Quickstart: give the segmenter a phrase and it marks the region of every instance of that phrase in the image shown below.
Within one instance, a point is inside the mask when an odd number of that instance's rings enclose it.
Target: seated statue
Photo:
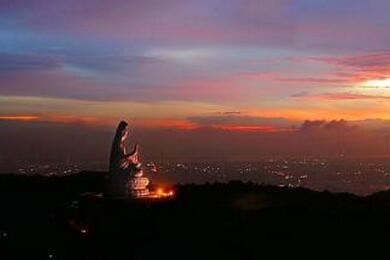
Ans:
[[[145,193],[147,191],[146,187],[149,182],[148,178],[142,177],[141,163],[139,161],[138,154],[139,148],[136,144],[131,153],[127,153],[125,142],[129,134],[128,125],[125,121],[121,121],[118,126],[114,138],[111,151],[109,172],[107,180],[107,184],[106,195],[117,197],[126,197],[130,195],[134,195],[132,191],[137,189],[131,189],[135,187]],[[137,182],[143,182],[137,186],[132,185],[133,179],[138,178]],[[143,189],[139,189],[142,185]]]

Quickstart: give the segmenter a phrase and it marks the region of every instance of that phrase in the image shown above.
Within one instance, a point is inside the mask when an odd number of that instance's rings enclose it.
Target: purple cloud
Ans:
[[[301,125],[299,129],[302,131],[322,130],[343,131],[347,131],[356,129],[357,127],[356,125],[352,125],[347,121],[343,119],[339,119],[341,120],[333,120],[329,121],[323,120],[305,120]]]
[[[14,54],[0,53],[0,73],[7,72],[15,72],[35,70],[47,70],[56,69],[62,67],[62,62],[60,58],[51,56],[39,55],[28,55]]]

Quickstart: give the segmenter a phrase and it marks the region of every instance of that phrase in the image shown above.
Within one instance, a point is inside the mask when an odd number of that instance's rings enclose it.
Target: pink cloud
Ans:
[[[310,84],[333,85],[337,85],[344,84],[348,81],[345,77],[341,77],[337,75],[319,75],[315,77],[307,76],[308,77],[296,76],[297,77],[283,75],[282,73],[276,72],[267,72],[263,73],[243,73],[237,77],[242,80],[257,81],[267,81],[279,83],[303,84]]]
[[[329,63],[338,65],[345,66],[368,72],[374,71],[375,72],[390,72],[390,52],[385,52],[373,53],[369,54],[359,55],[354,56],[336,57],[324,57],[312,58],[315,60],[321,61]]]
[[[340,84],[345,83],[345,80],[341,79],[322,78],[306,77],[279,77],[274,80],[276,80],[281,82],[290,83],[305,83],[303,84],[310,83],[330,84]]]
[[[311,95],[307,93],[301,93],[303,94],[298,93],[297,95],[293,95],[294,98],[306,99],[321,100],[327,101],[348,100],[389,100],[390,96],[372,95],[362,94],[358,94],[345,92],[343,93],[327,93],[315,95]]]
[[[376,79],[384,79],[389,77],[390,73],[390,52],[384,51],[386,52],[372,53],[352,56],[332,57],[316,57],[311,59],[318,61],[323,62],[334,65],[338,67],[340,71],[335,74],[339,78],[351,83],[355,82],[359,82],[371,80]]]

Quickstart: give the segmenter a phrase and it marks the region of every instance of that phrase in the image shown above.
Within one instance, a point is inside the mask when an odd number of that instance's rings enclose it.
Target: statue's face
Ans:
[[[127,139],[129,132],[128,127],[126,127],[122,132],[122,139],[121,137],[122,141],[125,141]]]

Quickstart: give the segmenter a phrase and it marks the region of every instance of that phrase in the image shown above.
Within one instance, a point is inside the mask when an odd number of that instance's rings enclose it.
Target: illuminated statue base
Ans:
[[[143,177],[143,173],[142,170],[138,170],[134,175],[134,176],[129,179],[129,193],[132,197],[136,198],[140,198],[147,197],[150,195],[149,189],[147,187],[149,184],[149,179],[145,177]]]
[[[150,182],[148,178],[143,176],[143,173],[141,169],[138,169],[134,176],[130,178],[128,184],[129,192],[128,192],[131,197],[137,199],[164,199],[171,198],[175,195],[174,194],[173,190],[168,190],[168,191],[160,187],[152,191],[148,190],[148,186]]]

